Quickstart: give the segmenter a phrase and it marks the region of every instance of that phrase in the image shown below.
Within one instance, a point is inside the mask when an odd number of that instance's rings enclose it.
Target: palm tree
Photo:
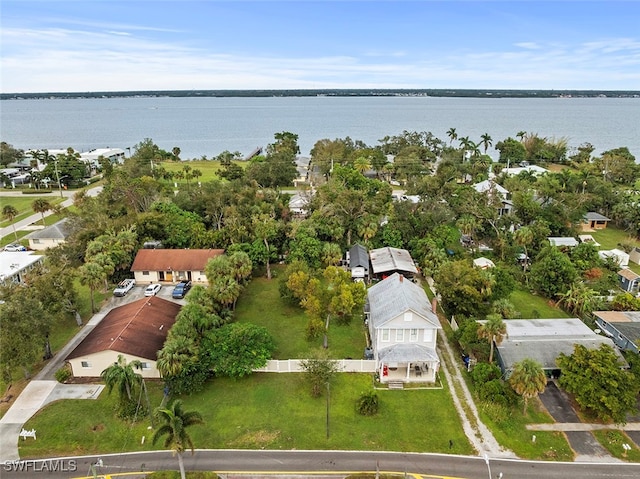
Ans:
[[[102,283],[106,275],[104,269],[98,263],[89,262],[82,265],[79,269],[81,284],[89,286],[90,291],[91,309],[92,313],[95,312],[94,292]]]
[[[45,218],[44,213],[52,209],[52,205],[46,199],[42,198],[38,198],[32,202],[32,207],[33,211],[42,215],[42,221],[43,227],[45,224]]]
[[[158,408],[155,413],[163,423],[154,434],[152,441],[154,445],[160,437],[167,435],[164,441],[164,447],[170,447],[177,454],[180,469],[181,479],[185,479],[185,473],[183,457],[183,453],[186,448],[190,448],[193,455],[194,449],[193,442],[187,430],[188,427],[197,424],[203,424],[203,419],[200,413],[196,411],[183,411],[181,400],[175,400],[165,408]]]
[[[134,371],[134,368],[141,369],[143,364],[138,360],[134,360],[128,363],[123,355],[119,354],[116,362],[102,371],[100,376],[104,382],[109,394],[114,388],[118,391],[121,413],[127,405],[134,401],[133,393],[136,387],[141,385],[142,381],[142,376]]]
[[[485,323],[481,325],[478,331],[478,335],[480,338],[488,340],[490,343],[490,350],[489,363],[492,363],[494,350],[494,343],[499,345],[506,333],[506,326],[500,314],[489,314]]]
[[[522,130],[515,135],[520,139],[521,143],[527,135],[526,131],[522,131]]]
[[[18,241],[17,233],[15,227],[13,223],[14,218],[18,216],[18,210],[12,205],[8,204],[3,207],[2,212],[2,219],[6,220],[12,224],[13,232],[14,232],[15,240]]]
[[[514,240],[518,245],[523,247],[525,256],[523,263],[523,269],[525,272],[529,261],[527,246],[533,242],[534,237],[533,230],[527,226],[523,226],[514,232]],[[528,285],[528,279],[525,275],[525,279]]]
[[[513,371],[509,379],[509,383],[515,392],[523,397],[524,401],[523,415],[526,413],[527,403],[528,399],[535,397],[545,389],[547,383],[547,379],[541,364],[532,359],[527,358],[514,365]]]
[[[484,149],[484,153],[486,154],[489,146],[492,146],[492,137],[487,133],[483,133],[485,134],[481,135],[481,140],[480,144],[482,144]]]
[[[362,174],[366,172],[371,169],[371,163],[369,159],[363,156],[359,156],[361,157],[356,158],[354,162],[354,168]]]
[[[598,293],[582,282],[574,282],[565,293],[561,294],[558,303],[559,305],[563,305],[570,313],[580,316],[586,313],[591,313],[597,304],[597,297]]]
[[[450,140],[450,146],[452,143],[452,141],[457,140],[458,136],[456,130],[456,128],[450,128],[446,133]]]
[[[189,362],[195,359],[195,351],[196,347],[192,339],[182,336],[176,336],[167,340],[162,348],[158,353],[158,358],[156,366],[163,378],[179,375],[183,370],[184,366]]]

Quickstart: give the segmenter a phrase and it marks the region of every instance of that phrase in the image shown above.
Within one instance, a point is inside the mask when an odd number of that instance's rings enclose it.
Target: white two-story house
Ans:
[[[381,383],[396,382],[434,382],[439,369],[440,361],[436,351],[437,330],[441,328],[439,321],[425,292],[422,287],[405,278],[401,274],[395,273],[371,287],[368,292],[365,310],[373,354]]]

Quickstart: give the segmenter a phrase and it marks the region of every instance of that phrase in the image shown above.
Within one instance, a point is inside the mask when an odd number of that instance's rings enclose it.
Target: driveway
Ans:
[[[579,423],[581,422],[570,401],[565,392],[559,389],[553,381],[549,381],[544,392],[538,396],[546,409],[556,422],[561,423]],[[586,431],[566,431],[565,434],[570,445],[576,454],[576,461],[598,461],[605,458],[611,460],[612,458],[608,452],[595,438],[592,432]]]

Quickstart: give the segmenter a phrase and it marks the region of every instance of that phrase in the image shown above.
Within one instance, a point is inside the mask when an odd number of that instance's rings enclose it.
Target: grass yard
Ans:
[[[3,196],[0,192],[0,203],[3,207],[6,205],[13,205],[18,211],[18,215],[14,220],[15,222],[33,214],[34,212],[31,205],[35,199],[45,199],[53,205],[61,203],[65,198],[60,198],[59,196],[45,195],[35,195],[13,196]],[[6,220],[0,220],[0,227],[5,227],[11,224]]]
[[[566,318],[571,317],[559,308],[552,305],[547,299],[531,293],[527,290],[521,289],[516,289],[509,298],[516,310],[520,312],[522,319],[543,319]]]
[[[522,416],[522,408],[518,407],[517,411],[500,405],[487,403],[477,403],[479,414],[483,422],[490,428],[498,442],[511,450],[522,459],[531,459],[561,461],[573,461],[574,455],[563,432],[530,431],[526,429],[526,424],[543,423],[549,423],[553,421],[538,400],[530,400],[526,416]],[[534,443],[532,439],[535,433],[536,439]]]
[[[278,289],[279,283],[277,276],[284,268],[277,265],[272,268],[275,274],[273,279],[268,280],[264,277],[254,278],[248,285],[238,300],[235,316],[238,322],[247,322],[262,326],[268,329],[273,337],[277,348],[274,354],[274,359],[299,359],[306,358],[311,349],[322,347],[322,337],[312,341],[306,341],[305,334],[308,319],[305,313],[300,307],[286,304],[280,298]],[[328,337],[329,351],[331,357],[337,359],[351,358],[358,359],[362,358],[366,344],[364,324],[362,320],[354,318],[349,325],[330,324]]]
[[[197,410],[204,416],[205,425],[191,427],[190,433],[197,448],[379,450],[473,454],[451,402],[448,389],[391,391],[379,390],[380,410],[377,416],[365,417],[356,413],[355,402],[360,394],[372,388],[372,376],[363,374],[339,374],[331,385],[329,438],[326,437],[326,396],[312,398],[303,375],[294,373],[258,373],[239,380],[213,379],[203,392],[183,398],[185,410]],[[146,450],[154,449],[150,439],[152,432],[147,430],[149,418],[133,426],[114,418],[114,398],[103,392],[98,400],[70,400],[53,403],[42,410],[23,427],[38,430],[38,441],[20,441],[20,453],[22,458]],[[161,401],[161,383],[149,383],[150,399],[153,407]],[[145,444],[141,445],[141,436],[146,436]],[[451,438],[454,447],[448,449]]]
[[[177,162],[169,161],[165,161],[160,164],[166,171],[174,173],[180,171],[187,165],[202,172],[202,176],[190,182],[206,182],[214,180],[219,180],[221,179],[217,174],[222,168],[219,162],[215,160],[192,160],[188,161],[183,161]],[[249,163],[244,161],[241,161],[233,163],[243,168]],[[186,181],[181,180],[178,182],[186,184]]]
[[[609,225],[606,229],[595,231],[591,233],[595,240],[601,245],[598,249],[607,250],[618,248],[620,243],[629,242],[638,247],[640,247],[640,240],[628,234],[628,233],[613,226]],[[640,275],[640,265],[629,261],[629,268],[636,273]]]
[[[615,430],[597,430],[592,432],[599,443],[603,445],[609,452],[613,456],[619,459],[631,462],[640,462],[640,450],[630,438],[623,431]],[[625,451],[623,444],[627,444],[632,447],[629,451]]]

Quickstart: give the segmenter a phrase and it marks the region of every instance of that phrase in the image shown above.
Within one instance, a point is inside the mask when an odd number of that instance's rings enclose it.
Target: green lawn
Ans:
[[[171,172],[181,171],[186,164],[193,169],[199,170],[202,174],[202,176],[193,181],[207,182],[209,181],[222,179],[217,174],[222,168],[219,162],[214,160],[192,160],[188,161],[175,162],[171,161],[165,161],[160,164],[166,171]],[[244,168],[249,162],[240,161],[234,163]],[[180,183],[186,184],[185,180],[181,180]]]
[[[381,408],[377,416],[362,417],[355,411],[355,402],[361,393],[372,389],[372,376],[363,374],[338,374],[330,389],[329,440],[326,436],[326,396],[312,398],[303,374],[289,373],[277,374],[257,373],[239,380],[219,379],[211,381],[203,392],[183,398],[186,410],[197,410],[204,416],[205,425],[191,427],[191,434],[197,448],[379,450],[473,454],[452,406],[448,389],[391,391],[385,390],[378,391]],[[110,452],[150,450],[154,448],[149,440],[152,432],[146,429],[149,424],[148,418],[133,426],[115,418],[113,412],[114,400],[104,391],[97,400],[67,400],[48,405],[23,427],[38,430],[38,441],[20,441],[20,457],[29,458],[57,455],[93,454]],[[152,406],[158,405],[161,399],[161,384],[152,382],[149,387]],[[141,436],[146,436],[145,444],[141,445]],[[455,446],[449,450],[450,438]]]
[[[322,347],[322,338],[311,341],[305,340],[305,332],[308,320],[304,311],[298,306],[285,304],[280,298],[278,289],[279,281],[277,275],[283,270],[283,266],[274,266],[273,270],[276,277],[270,280],[263,277],[254,278],[249,284],[239,299],[235,315],[239,322],[248,322],[262,326],[268,329],[274,338],[277,348],[274,354],[274,359],[300,359],[308,357],[309,350]],[[366,345],[364,322],[359,319],[353,319],[349,325],[330,324],[328,337],[329,351],[331,357],[336,359],[349,358],[359,359],[363,357],[363,352]]]
[[[517,289],[510,295],[509,299],[513,304],[516,310],[521,313],[521,319],[535,319],[540,318],[545,319],[564,318],[571,317],[561,309],[550,304],[548,299],[541,297],[523,289]]]
[[[596,231],[591,233],[597,243],[601,243],[599,249],[604,250],[608,250],[618,248],[620,243],[629,242],[638,247],[640,247],[640,240],[629,235],[628,233],[613,226],[609,225],[606,229]],[[636,273],[640,275],[640,265],[630,262],[629,263],[629,268]]]

